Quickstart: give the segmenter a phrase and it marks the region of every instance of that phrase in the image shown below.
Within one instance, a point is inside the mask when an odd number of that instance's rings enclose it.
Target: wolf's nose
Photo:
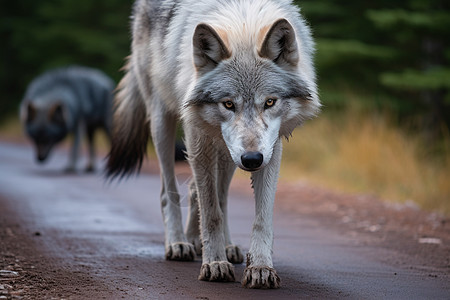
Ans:
[[[262,165],[263,159],[263,154],[259,152],[247,152],[242,155],[241,158],[242,165],[246,168],[250,170],[254,170],[258,168]]]

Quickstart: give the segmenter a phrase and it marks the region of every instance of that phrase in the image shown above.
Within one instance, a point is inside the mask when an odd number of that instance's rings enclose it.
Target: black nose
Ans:
[[[39,163],[41,163],[45,161],[46,159],[46,155],[38,154],[37,159]]]
[[[244,167],[250,170],[253,170],[258,168],[262,165],[263,159],[263,154],[259,152],[247,152],[241,156],[241,161]]]

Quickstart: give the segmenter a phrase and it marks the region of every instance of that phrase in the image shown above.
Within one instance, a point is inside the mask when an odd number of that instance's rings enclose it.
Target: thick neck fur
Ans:
[[[241,1],[240,0],[223,2],[218,5],[218,13],[206,17],[204,21],[215,29],[226,45],[232,53],[244,50],[252,50],[256,53],[260,48],[267,32],[272,24],[285,14],[280,6],[274,1]]]

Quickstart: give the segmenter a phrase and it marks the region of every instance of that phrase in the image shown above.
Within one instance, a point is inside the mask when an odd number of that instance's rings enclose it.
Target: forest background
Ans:
[[[450,139],[449,135],[450,115],[450,2],[445,0],[349,1],[326,0],[322,1],[304,0],[295,2],[301,7],[301,12],[311,26],[317,45],[316,63],[323,110],[319,117],[294,132],[294,136],[286,146],[281,175],[282,179],[290,181],[306,181],[312,184],[325,186],[347,192],[373,194],[388,201],[415,203],[426,209],[450,214]],[[2,39],[0,50],[0,130],[7,131],[17,125],[18,107],[27,85],[34,77],[51,68],[73,64],[89,66],[103,70],[117,82],[123,74],[119,71],[129,53],[131,0],[49,0],[41,1],[17,0],[0,3],[0,35]]]

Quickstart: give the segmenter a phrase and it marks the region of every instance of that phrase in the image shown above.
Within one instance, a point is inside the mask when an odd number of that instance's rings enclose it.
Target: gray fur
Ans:
[[[236,166],[251,172],[255,192],[256,212],[251,243],[242,285],[249,288],[278,288],[281,282],[273,266],[271,253],[273,240],[272,220],[273,206],[282,151],[281,138],[290,135],[294,128],[316,115],[320,107],[313,64],[314,44],[308,27],[290,0],[137,0],[134,5],[132,29],[132,50],[126,72],[115,99],[114,126],[122,130],[115,130],[107,167],[108,176],[122,176],[138,170],[145,152],[149,119],[152,138],[159,160],[162,181],[161,206],[165,228],[166,259],[175,260],[191,260],[201,252],[203,262],[198,279],[212,281],[235,281],[233,263],[241,263],[244,258],[239,248],[232,243],[227,222],[227,191]],[[175,180],[173,156],[176,122],[182,119],[189,162],[193,171],[193,179],[190,189],[190,211],[185,234],[182,226],[178,192]],[[142,110],[143,106],[146,110],[145,118]]]
[[[94,134],[98,128],[103,128],[110,137],[112,94],[114,84],[112,80],[99,70],[78,66],[71,66],[48,71],[37,77],[29,84],[21,104],[21,118],[25,131],[36,146],[37,160],[41,162],[45,161],[54,145],[61,141],[70,133],[74,134],[74,141],[66,170],[74,172],[78,156],[80,140],[83,133],[87,135],[89,146],[89,160],[86,170],[93,171],[95,163]]]

